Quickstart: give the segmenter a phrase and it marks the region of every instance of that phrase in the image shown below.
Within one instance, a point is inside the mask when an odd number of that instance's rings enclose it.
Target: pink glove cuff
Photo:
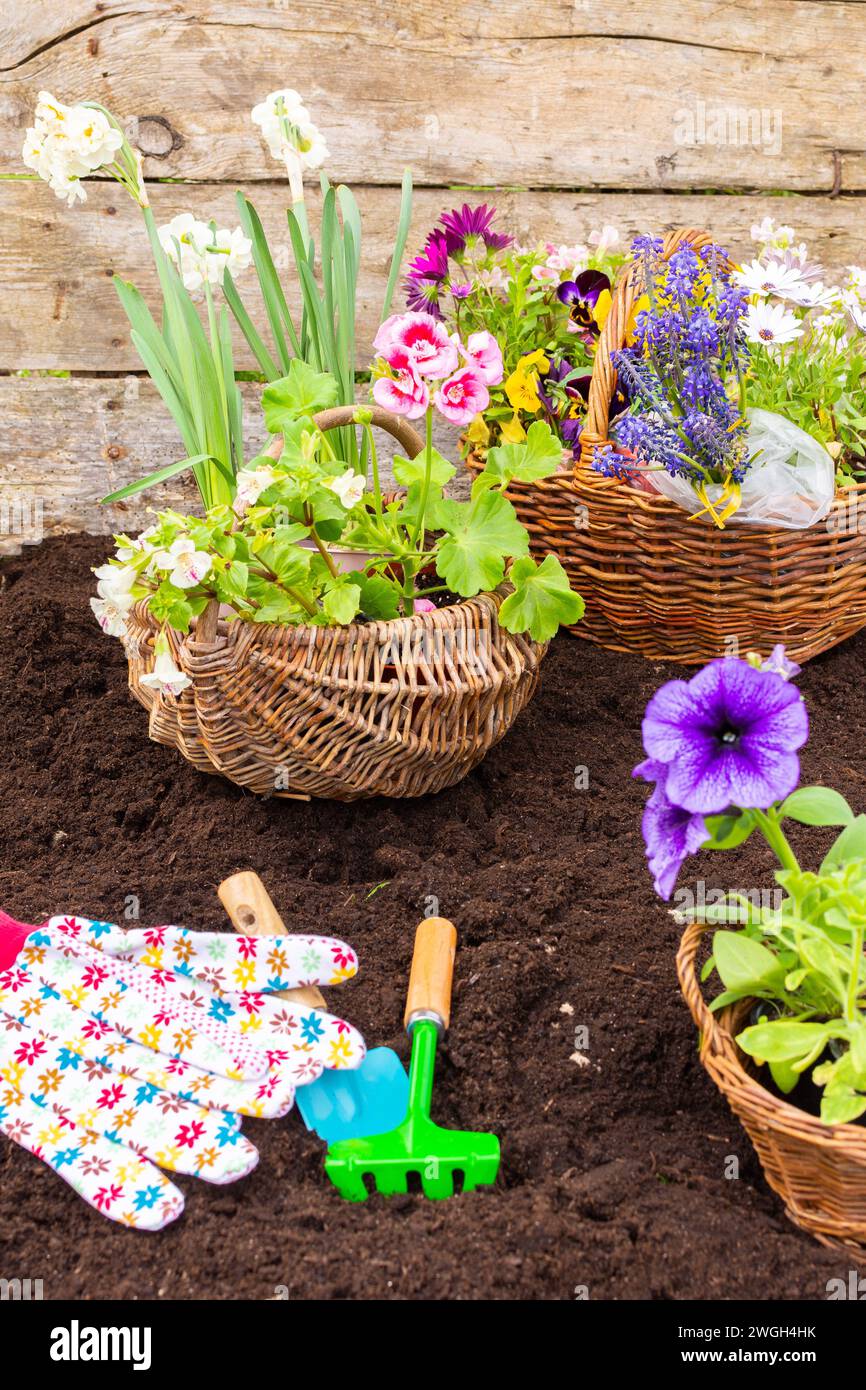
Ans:
[[[0,909],[0,970],[7,970],[13,965],[27,938],[38,927],[18,922]]]

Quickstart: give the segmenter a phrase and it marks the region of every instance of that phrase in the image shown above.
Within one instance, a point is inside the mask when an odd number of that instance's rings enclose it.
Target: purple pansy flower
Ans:
[[[797,751],[808,738],[808,716],[801,693],[774,671],[759,670],[735,658],[715,659],[689,681],[675,680],[664,684],[649,702],[642,726],[644,747],[653,763],[665,765],[666,772],[658,781],[669,801],[685,811],[704,814],[722,813],[731,806],[765,809],[794,790],[800,778]]]
[[[653,877],[655,890],[665,902],[670,899],[681,867],[685,859],[696,852],[711,836],[702,816],[674,805],[665,794],[662,784],[668,770],[665,764],[649,759],[634,770],[633,775],[656,781],[656,786],[645,807],[642,820],[642,831],[645,843],[648,866]]]
[[[561,302],[569,307],[571,319],[583,334],[598,335],[599,329],[595,316],[595,309],[602,292],[610,289],[610,281],[608,276],[599,270],[587,269],[579,274],[574,281],[566,281],[558,286],[557,295]]]

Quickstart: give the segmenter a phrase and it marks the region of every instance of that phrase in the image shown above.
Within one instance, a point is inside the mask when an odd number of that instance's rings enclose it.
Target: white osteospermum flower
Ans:
[[[351,510],[360,500],[364,493],[366,485],[365,478],[359,474],[348,471],[340,475],[327,479],[325,485],[333,491],[347,510]]]
[[[239,470],[236,476],[236,491],[233,505],[233,509],[237,515],[241,515],[256,503],[260,495],[281,476],[272,466],[264,465],[256,468],[244,468]]]
[[[841,295],[841,302],[858,330],[862,333],[866,333],[866,307],[859,295],[850,290],[844,290]]]
[[[750,293],[762,295],[773,294],[782,296],[790,295],[799,290],[805,290],[806,284],[799,270],[780,261],[770,260],[765,263],[755,260],[736,271],[733,277],[737,283],[748,289]]]
[[[795,341],[802,336],[803,328],[802,323],[794,313],[781,304],[773,304],[762,300],[748,306],[744,327],[747,341],[768,346],[781,345]]]
[[[792,227],[782,224],[777,226],[773,218],[765,216],[760,223],[753,224],[751,230],[751,238],[765,249],[769,248],[781,250],[787,250],[793,247],[796,233]]]
[[[164,639],[157,639],[155,664],[152,672],[140,677],[140,683],[160,693],[177,696],[193,682],[178,668]]]
[[[784,296],[800,306],[809,309],[819,308],[825,310],[839,304],[841,297],[840,291],[836,287],[826,286],[820,281],[814,282],[803,282],[795,287],[784,292]]]
[[[167,551],[161,552],[154,556],[154,564],[158,570],[169,571],[170,582],[179,588],[186,589],[193,588],[203,580],[211,570],[212,564],[211,557],[205,552],[197,552],[191,538],[182,535],[176,539]]]

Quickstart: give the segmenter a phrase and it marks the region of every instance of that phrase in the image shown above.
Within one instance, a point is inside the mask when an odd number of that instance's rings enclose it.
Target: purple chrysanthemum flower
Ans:
[[[794,790],[799,780],[799,750],[808,738],[808,716],[801,693],[774,671],[758,670],[737,658],[714,659],[689,681],[675,680],[664,684],[649,702],[642,726],[644,747],[651,760],[666,765],[665,777],[659,783],[670,802],[688,812],[706,814],[720,813],[732,806],[765,809]]]
[[[670,899],[681,867],[686,858],[697,852],[711,836],[702,816],[674,805],[665,794],[662,783],[668,769],[665,764],[649,759],[634,770],[633,775],[656,781],[656,786],[645,807],[642,820],[642,831],[645,843],[648,866],[653,877],[655,891],[665,901]]]
[[[455,250],[461,250],[479,239],[483,240],[488,249],[501,250],[511,244],[513,237],[491,231],[491,224],[497,210],[484,204],[474,208],[464,203],[461,209],[454,209],[441,215],[440,222],[449,238],[449,248],[453,255]]]

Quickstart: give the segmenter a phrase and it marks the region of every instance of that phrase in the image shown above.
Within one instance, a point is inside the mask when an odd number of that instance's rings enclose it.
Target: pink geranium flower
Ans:
[[[455,369],[459,360],[457,350],[443,325],[428,312],[409,312],[399,315],[393,315],[381,325],[374,340],[374,347],[392,367],[394,354],[401,352],[407,354],[417,374],[435,379],[444,378]]]
[[[425,414],[430,400],[428,385],[417,375],[413,360],[405,350],[394,347],[386,359],[390,374],[377,378],[373,385],[373,396],[378,405],[406,418],[415,419]]]
[[[469,425],[477,414],[485,410],[489,403],[489,394],[487,386],[483,378],[474,366],[466,366],[457,371],[438,388],[434,397],[434,401],[441,414],[450,422],[459,426]]]
[[[502,352],[497,340],[487,330],[471,333],[464,344],[460,348],[469,366],[474,368],[481,376],[488,386],[497,385],[502,382],[504,374]]]

